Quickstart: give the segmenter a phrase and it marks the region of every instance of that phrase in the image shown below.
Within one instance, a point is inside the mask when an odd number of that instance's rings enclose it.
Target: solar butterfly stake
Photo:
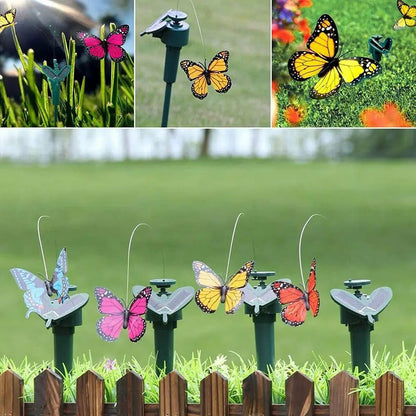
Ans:
[[[353,294],[344,290],[334,289],[330,291],[331,298],[340,306],[340,313],[341,323],[348,326],[350,334],[351,356],[353,368],[358,367],[359,371],[367,372],[370,367],[370,333],[374,328],[374,324],[378,319],[378,315],[386,308],[392,297],[392,290],[388,287],[383,287],[375,289],[369,296],[360,292],[360,290],[363,286],[371,283],[371,280],[348,280],[343,283],[349,289],[355,290]]]
[[[67,253],[65,248],[61,250],[51,279],[49,280],[43,248],[40,233],[40,221],[47,216],[40,216],[37,222],[37,231],[46,278],[42,279],[28,271],[20,268],[14,268],[10,270],[19,288],[25,291],[24,296],[24,300],[28,310],[26,314],[27,319],[32,312],[37,313],[45,322],[46,328],[52,327],[52,331],[54,335],[54,360],[55,368],[63,374],[66,371],[70,372],[72,368],[73,354],[73,335],[75,332],[75,326],[82,326],[82,308],[87,303],[89,298],[88,294],[82,293],[69,296],[69,291],[76,290],[76,286],[70,284],[66,276],[67,270]],[[55,295],[56,299],[50,299]]]
[[[60,85],[63,80],[67,77],[71,70],[71,66],[65,64],[60,67],[59,66],[56,59],[53,59],[53,63],[54,67],[52,68],[46,65],[42,65],[42,70],[45,75],[50,82],[52,97],[52,102],[54,106],[54,119],[55,127],[57,123],[58,107],[60,100]]]
[[[167,127],[172,86],[176,79],[180,53],[181,48],[188,44],[189,36],[189,24],[184,21],[187,17],[187,14],[181,11],[170,9],[161,16],[140,34],[140,37],[150,33],[153,37],[159,38],[166,46],[164,73],[164,81],[166,84],[161,127]]]
[[[247,284],[251,272],[254,266],[254,261],[247,262],[232,276],[225,282],[207,265],[200,261],[194,261],[192,265],[196,281],[203,288],[198,290],[195,295],[195,301],[202,311],[206,313],[214,313],[217,309],[220,303],[224,304],[226,314],[233,314],[239,309],[243,301],[243,289]],[[237,216],[234,226],[232,234],[229,252],[226,273],[228,277],[228,272],[233,242],[237,225],[242,213]]]
[[[99,319],[96,324],[96,329],[99,336],[105,341],[110,342],[117,340],[120,334],[122,328],[127,329],[130,341],[135,342],[139,341],[145,333],[146,327],[146,321],[140,316],[145,314],[148,302],[152,292],[151,287],[145,287],[137,294],[134,297],[128,306],[120,299],[109,290],[103,287],[96,287],[94,292],[98,305],[98,309],[104,316]],[[126,299],[128,298],[129,288],[130,253],[132,240],[135,232],[140,226],[149,226],[145,223],[141,223],[136,225],[131,234],[128,246],[127,257],[126,290]]]
[[[194,295],[194,288],[189,286],[179,288],[172,292],[167,291],[177,281],[173,279],[152,279],[149,283],[161,290],[157,293],[153,292],[149,300],[146,316],[147,321],[153,322],[154,334],[154,340],[156,363],[156,373],[160,374],[161,370],[164,370],[166,374],[173,370],[174,342],[174,330],[177,326],[177,321],[182,319],[182,310],[186,305],[190,303]],[[133,293],[135,297],[144,287],[138,285],[133,287]]]

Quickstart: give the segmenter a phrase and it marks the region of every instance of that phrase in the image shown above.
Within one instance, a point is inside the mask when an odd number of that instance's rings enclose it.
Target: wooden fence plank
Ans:
[[[122,378],[117,381],[117,412],[118,416],[144,416],[144,383],[143,378],[133,371],[128,371]]]
[[[271,380],[260,371],[256,371],[243,380],[243,416],[271,416]]]
[[[357,391],[351,392],[358,387],[359,380],[345,371],[342,371],[330,380],[329,389],[329,394],[330,416],[359,416],[359,397]]]
[[[219,373],[217,372],[213,372],[203,379],[200,383],[200,416],[228,416],[228,380]]]
[[[34,393],[35,413],[39,416],[58,416],[62,415],[63,409],[63,385],[61,377],[49,369],[46,369],[34,379]]]
[[[187,412],[187,394],[186,396],[187,382],[180,374],[174,371],[167,375],[160,381],[159,388],[159,401],[160,405],[159,412],[159,416],[186,416]]]
[[[96,372],[89,370],[77,379],[76,404],[76,412],[77,416],[102,416],[104,407],[104,383],[102,378]]]
[[[376,380],[375,392],[376,394],[376,416],[402,416],[404,411],[404,382],[392,372],[387,372]]]
[[[0,374],[0,415],[15,416],[24,416],[23,386],[23,379],[11,370],[9,369]]]
[[[308,377],[297,371],[287,379],[285,384],[287,416],[313,416],[314,398],[314,383]]]

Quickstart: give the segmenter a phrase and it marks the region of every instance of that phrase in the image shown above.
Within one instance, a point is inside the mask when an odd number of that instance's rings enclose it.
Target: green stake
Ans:
[[[57,124],[57,110],[60,100],[60,84],[67,76],[70,72],[72,66],[64,64],[60,69],[56,59],[53,59],[54,68],[53,69],[46,65],[42,65],[42,70],[45,75],[48,79],[50,83],[52,95],[52,102],[54,106],[54,121],[55,127]]]
[[[156,286],[161,291],[157,292],[153,292],[149,300],[148,307],[146,314],[146,320],[153,322],[156,363],[156,371],[158,375],[163,369],[166,374],[173,370],[174,347],[174,330],[177,326],[177,321],[182,319],[182,309],[194,298],[194,288],[189,286],[180,288],[172,292],[168,292],[169,288],[177,282],[173,279],[152,279],[149,284]],[[133,286],[133,293],[135,297],[142,288],[142,286]]]
[[[183,21],[188,17],[186,13],[176,10],[170,9],[156,20],[153,24],[143,31],[140,35],[151,34],[155,37],[160,38],[162,42],[166,45],[166,49],[164,73],[164,81],[166,84],[163,110],[161,127],[167,127],[172,86],[176,79],[180,53],[181,48],[187,44],[189,39],[189,24]]]
[[[252,317],[254,325],[257,362],[257,369],[266,374],[270,368],[274,368],[275,362],[275,347],[274,324],[276,320],[276,314],[281,311],[281,306],[272,290],[265,282],[268,276],[274,276],[276,272],[270,271],[257,271],[251,273],[251,277],[260,283],[254,288],[249,284],[244,288],[245,298],[244,296],[245,309],[245,313]]]

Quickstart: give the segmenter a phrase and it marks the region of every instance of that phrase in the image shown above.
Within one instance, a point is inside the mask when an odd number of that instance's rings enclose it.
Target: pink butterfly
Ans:
[[[101,338],[108,342],[115,341],[119,336],[122,327],[128,330],[128,336],[132,342],[136,342],[144,335],[146,327],[146,323],[141,316],[146,312],[148,302],[152,292],[151,287],[146,287],[140,291],[130,304],[128,308],[125,307],[122,301],[118,298],[108,289],[101,287],[96,287],[94,292],[98,303],[98,308],[99,312],[107,315],[98,320],[96,324],[97,331]]]
[[[96,59],[103,59],[107,52],[112,60],[115,62],[123,61],[127,55],[126,51],[121,47],[125,42],[129,29],[129,25],[123,25],[116,28],[115,30],[108,34],[106,38],[102,40],[96,36],[83,32],[77,32],[76,34],[79,40],[81,40],[91,56]]]

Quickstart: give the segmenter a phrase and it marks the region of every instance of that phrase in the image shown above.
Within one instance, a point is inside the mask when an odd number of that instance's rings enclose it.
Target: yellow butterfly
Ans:
[[[353,85],[366,78],[370,78],[382,72],[382,66],[377,62],[369,58],[363,57],[355,57],[342,59],[337,56],[338,52],[339,42],[338,32],[334,21],[329,15],[325,14],[320,17],[314,30],[307,43],[308,51],[299,51],[294,53],[288,61],[288,70],[291,77],[298,81],[304,81],[317,74],[319,79],[310,92],[310,97],[316,99],[321,99],[334,95],[340,87],[343,81]]]
[[[254,262],[252,261],[246,263],[241,267],[239,271],[232,276],[227,283],[223,283],[222,279],[213,272],[207,265],[200,261],[194,261],[192,265],[197,283],[204,288],[197,291],[195,295],[196,302],[203,312],[210,313],[214,313],[219,306],[220,302],[225,304],[225,313],[232,314],[241,306],[243,298],[243,293],[241,289],[245,287],[251,272],[254,266]]]
[[[7,11],[3,14],[0,14],[0,33],[5,29],[15,24],[14,20],[15,20],[16,13],[16,9],[14,8]]]
[[[217,92],[224,93],[228,91],[232,86],[231,79],[227,74],[223,74],[228,70],[228,65],[229,51],[221,51],[214,56],[209,65],[197,63],[190,60],[184,60],[180,62],[181,67],[184,71],[190,81],[194,81],[191,87],[191,91],[196,98],[202,99],[206,97],[208,93],[208,85],[212,85]]]
[[[393,29],[396,30],[402,29],[406,27],[406,26],[410,27],[414,27],[416,24],[416,20],[412,19],[416,16],[416,6],[410,6],[402,1],[403,0],[397,0],[397,6],[399,10],[402,15],[402,17],[394,24]]]

